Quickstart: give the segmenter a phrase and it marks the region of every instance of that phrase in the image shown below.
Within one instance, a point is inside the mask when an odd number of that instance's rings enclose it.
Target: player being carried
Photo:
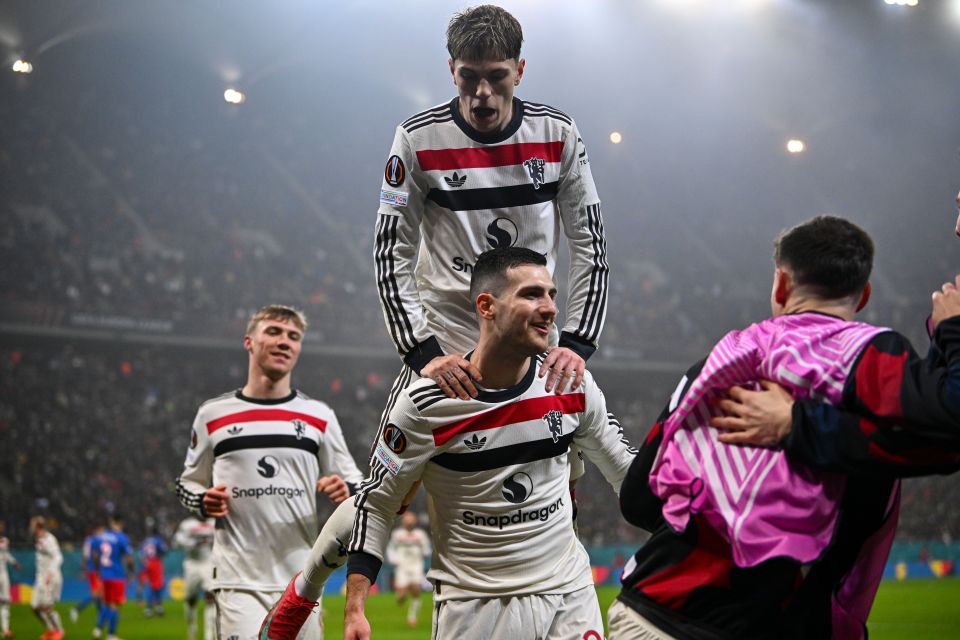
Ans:
[[[434,637],[476,639],[588,638],[602,635],[603,627],[587,553],[570,525],[572,507],[568,491],[569,469],[566,458],[570,444],[578,444],[617,492],[634,455],[615,418],[607,412],[604,396],[588,372],[579,386],[563,394],[552,393],[538,374],[557,312],[556,290],[542,254],[518,247],[489,250],[477,259],[470,286],[481,331],[476,348],[465,356],[483,375],[484,385],[474,399],[447,398],[434,380],[420,379],[400,395],[376,449],[371,471],[356,499],[358,510],[348,563],[345,639],[366,640],[371,631],[363,609],[366,597],[379,571],[395,514],[413,484],[422,481],[431,499],[433,558],[428,576],[434,585]]]
[[[421,588],[424,578],[424,561],[431,553],[430,541],[426,532],[417,526],[417,515],[411,511],[406,511],[401,518],[400,526],[392,531],[386,553],[387,560],[394,568],[393,586],[398,604],[402,605],[409,597],[410,603],[407,614],[407,624],[415,628],[421,603]]]
[[[525,60],[520,57],[523,35],[521,25],[510,13],[495,5],[480,5],[453,16],[447,30],[448,68],[458,96],[409,118],[398,126],[384,171],[375,233],[374,262],[382,310],[389,334],[405,364],[390,391],[376,440],[380,439],[394,404],[405,389],[422,377],[436,381],[446,398],[475,398],[481,372],[462,355],[476,343],[478,336],[469,284],[474,261],[485,250],[497,247],[524,246],[546,256],[548,273],[553,273],[562,236],[570,251],[569,292],[563,331],[551,330],[549,350],[538,372],[549,391],[560,393],[580,385],[586,360],[595,351],[606,314],[608,271],[605,239],[599,199],[584,144],[574,120],[556,108],[516,98],[514,92],[524,76]],[[349,538],[355,509],[352,499],[341,505],[325,525],[304,568],[264,629],[269,639],[287,640],[303,607],[318,599],[327,576],[346,560],[340,552]],[[582,461],[573,453],[571,481],[583,474]],[[409,504],[417,487],[403,502]]]
[[[204,640],[213,640],[215,625],[215,606],[211,584],[213,569],[211,557],[215,528],[215,519],[211,518],[204,519],[197,515],[192,514],[180,523],[174,537],[173,544],[185,551],[183,568],[185,587],[185,613],[188,629],[187,636],[188,640],[196,640],[197,632],[197,603],[202,593],[205,599],[204,618]]]
[[[343,501],[363,477],[346,446],[336,414],[324,403],[309,397],[291,386],[291,378],[300,354],[306,326],[304,315],[294,308],[274,304],[258,310],[249,320],[243,342],[248,355],[248,377],[244,387],[203,403],[195,418],[182,476],[176,481],[179,501],[197,515],[218,519],[212,552],[214,571],[212,588],[217,605],[219,634],[223,637],[254,638],[269,608],[281,595],[292,574],[302,566],[319,531],[317,492],[323,492],[335,502]],[[303,631],[304,637],[317,638],[323,628],[320,616],[313,614]]]

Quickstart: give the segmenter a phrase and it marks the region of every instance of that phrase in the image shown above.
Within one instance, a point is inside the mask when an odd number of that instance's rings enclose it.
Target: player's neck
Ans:
[[[518,384],[523,378],[529,368],[530,358],[522,355],[513,350],[499,349],[494,345],[481,340],[471,357],[471,361],[479,370],[481,374],[483,387],[490,389],[503,389]]]
[[[255,370],[251,370],[248,375],[248,381],[241,391],[243,395],[249,398],[271,400],[283,398],[291,394],[291,376],[287,375],[275,380],[263,373]]]
[[[848,303],[831,300],[825,300],[812,297],[797,296],[790,298],[784,306],[783,311],[783,315],[810,312],[815,312],[835,316],[843,319],[847,321],[852,321],[856,313],[856,309]]]

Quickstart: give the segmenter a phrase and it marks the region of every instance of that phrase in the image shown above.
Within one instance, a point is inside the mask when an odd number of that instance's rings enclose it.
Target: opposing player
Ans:
[[[411,511],[406,511],[401,518],[400,527],[395,528],[391,534],[386,553],[387,562],[394,567],[393,586],[398,604],[402,605],[409,597],[410,603],[407,613],[407,624],[412,627],[416,627],[421,601],[421,587],[425,576],[424,569],[424,561],[431,553],[429,537],[425,531],[417,526],[417,515]]]
[[[211,557],[215,528],[215,521],[212,517],[204,519],[194,514],[180,522],[174,537],[174,545],[184,550],[185,611],[188,627],[187,640],[196,640],[197,632],[197,605],[201,595],[205,598],[204,619],[204,640],[213,640],[216,621],[214,600],[211,585],[213,569]]]
[[[150,534],[142,543],[139,552],[142,569],[139,578],[139,584],[147,590],[146,602],[144,614],[148,617],[163,615],[163,594],[165,583],[163,568],[163,558],[167,552],[167,546],[155,525]]]
[[[33,591],[31,605],[34,612],[43,624],[46,630],[41,637],[45,640],[60,640],[64,635],[61,617],[54,607],[60,600],[63,581],[61,568],[63,559],[59,544],[55,536],[48,530],[45,517],[36,516],[30,519],[30,528],[35,538],[36,560],[36,578]]]
[[[960,295],[952,283],[935,295],[932,319],[937,328],[935,346],[946,355],[943,362],[922,362],[903,335],[853,320],[869,299],[873,244],[865,231],[838,217],[820,216],[786,231],[776,242],[772,318],[725,336],[706,359],[687,372],[631,467],[621,491],[621,507],[628,520],[653,535],[625,566],[622,593],[609,611],[609,638],[866,638],[865,625],[894,536],[899,508],[899,475],[956,471],[959,467],[960,396],[956,362],[960,349]],[[785,451],[732,447],[722,441],[745,441],[742,433],[720,434],[707,426],[739,427],[744,415],[741,402],[754,392],[736,387],[725,397],[729,385],[757,386],[761,379],[774,380],[796,396],[796,409],[787,408],[787,421],[818,422],[821,430],[801,429]],[[844,464],[837,464],[839,450],[847,453]],[[847,476],[816,470],[847,471]]]
[[[475,399],[448,398],[433,379],[418,380],[399,396],[376,450],[371,472],[357,497],[358,512],[349,554],[345,630],[346,640],[370,638],[370,628],[364,613],[364,603],[381,565],[395,514],[413,484],[421,480],[431,498],[433,561],[428,576],[435,586],[434,637],[463,639],[588,638],[601,635],[603,630],[588,558],[570,523],[569,469],[566,457],[570,443],[577,443],[617,491],[634,454],[614,417],[607,413],[604,396],[588,373],[578,387],[560,395],[547,390],[545,380],[538,374],[557,312],[555,288],[543,254],[517,247],[490,250],[477,259],[470,285],[481,327],[477,347],[465,356],[481,373],[484,383]]]
[[[0,633],[4,639],[12,638],[13,634],[10,627],[10,588],[11,584],[7,567],[12,564],[18,572],[20,569],[20,565],[11,552],[8,538],[5,536],[6,522],[0,519]]]
[[[381,436],[391,409],[403,390],[421,377],[434,380],[447,397],[476,397],[480,371],[462,355],[477,342],[478,333],[468,285],[475,258],[488,248],[516,246],[529,248],[546,256],[548,272],[553,273],[562,235],[570,251],[569,293],[563,330],[551,333],[550,347],[537,375],[546,376],[546,389],[558,393],[579,386],[587,359],[596,349],[606,314],[608,269],[601,209],[586,149],[574,120],[556,108],[515,98],[514,92],[524,76],[525,60],[520,57],[523,35],[521,25],[510,13],[495,5],[480,5],[454,15],[447,29],[448,68],[459,95],[448,101],[411,117],[398,126],[384,172],[375,235],[375,268],[383,315],[390,335],[404,363],[390,391],[376,438]],[[292,614],[319,597],[327,576],[346,559],[340,554],[353,520],[353,501],[348,501],[329,519],[291,593],[289,617],[282,602],[274,617],[278,623],[297,625]],[[577,454],[571,455],[572,482],[584,472]],[[275,640],[290,637],[271,626],[264,630]]]
[[[310,398],[291,387],[291,377],[300,354],[307,321],[301,312],[288,306],[272,305],[259,310],[249,320],[243,345],[248,353],[248,379],[243,388],[203,403],[195,419],[183,472],[176,484],[181,503],[197,515],[218,519],[213,546],[213,585],[217,608],[219,637],[255,638],[262,620],[294,574],[304,563],[319,530],[316,491],[322,491],[336,503],[344,500],[363,477],[347,449],[336,414],[324,403]],[[315,638],[321,634],[322,622],[315,613],[305,627],[303,637]]]
[[[105,528],[102,524],[98,524],[93,529],[84,539],[82,546],[82,555],[85,573],[90,591],[89,595],[70,609],[69,614],[72,622],[76,623],[83,610],[93,602],[99,618],[102,607],[102,585],[94,558],[92,545],[95,538],[104,532]]]
[[[92,541],[93,555],[101,581],[104,605],[101,609],[93,635],[98,638],[106,625],[109,640],[116,640],[116,635],[121,607],[126,601],[126,591],[127,579],[134,579],[134,561],[133,550],[128,537],[123,531],[123,519],[120,514],[114,513],[108,516],[107,529]]]

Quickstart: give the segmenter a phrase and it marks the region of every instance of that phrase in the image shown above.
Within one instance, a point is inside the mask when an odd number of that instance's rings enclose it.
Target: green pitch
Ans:
[[[960,578],[937,580],[913,580],[902,582],[885,581],[881,587],[870,620],[869,628],[871,640],[929,640],[960,636]],[[373,637],[385,640],[422,640],[430,637],[431,604],[425,595],[418,626],[411,629],[405,623],[406,607],[399,607],[390,594],[371,597],[368,606],[368,614],[373,630]],[[186,629],[182,603],[170,601],[166,605],[166,613],[163,617],[145,618],[142,609],[135,604],[126,604],[122,612],[117,635],[125,640],[185,639]],[[32,639],[39,636],[43,628],[26,605],[12,605],[11,626],[18,639]],[[326,640],[339,640],[342,636],[342,597],[329,597],[324,600]],[[68,614],[69,604],[59,606],[67,633],[66,638],[88,638],[95,621],[95,611],[89,606],[76,624],[70,623]],[[604,612],[619,591],[615,587],[598,588],[601,607]]]

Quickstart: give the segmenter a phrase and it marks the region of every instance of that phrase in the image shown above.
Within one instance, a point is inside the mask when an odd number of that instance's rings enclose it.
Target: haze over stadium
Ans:
[[[29,516],[45,514],[64,548],[114,509],[124,513],[131,538],[142,539],[150,518],[169,532],[185,516],[171,490],[188,444],[190,421],[199,401],[242,384],[244,372],[235,359],[246,319],[259,306],[276,301],[303,307],[311,323],[294,386],[324,399],[339,413],[353,456],[364,459],[397,364],[379,309],[371,256],[377,191],[392,129],[403,117],[451,98],[442,34],[450,14],[466,4],[435,0],[408,3],[344,2],[131,3],[120,0],[14,0],[0,5],[0,420],[0,514],[15,549],[29,546]],[[821,212],[847,217],[869,231],[877,243],[873,299],[862,319],[904,332],[923,351],[930,291],[958,272],[954,201],[960,184],[960,1],[690,0],[563,2],[519,0],[501,3],[525,25],[523,54],[532,70],[517,93],[564,106],[584,133],[603,206],[611,274],[609,308],[599,350],[589,363],[632,441],[640,442],[682,372],[728,330],[769,316],[770,240],[778,231]],[[898,541],[950,543],[960,535],[956,477],[906,481]],[[580,534],[586,545],[635,544],[639,537],[606,497],[595,468],[581,483]],[[556,272],[564,292],[565,262]]]

